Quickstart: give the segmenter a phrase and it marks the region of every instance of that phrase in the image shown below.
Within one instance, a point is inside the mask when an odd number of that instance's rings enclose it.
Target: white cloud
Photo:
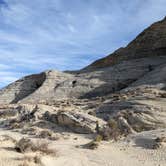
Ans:
[[[19,73],[12,72],[6,71],[1,71],[0,74],[0,79],[1,83],[0,81],[1,88],[2,87],[12,82],[17,80],[19,76],[20,77],[23,76]]]

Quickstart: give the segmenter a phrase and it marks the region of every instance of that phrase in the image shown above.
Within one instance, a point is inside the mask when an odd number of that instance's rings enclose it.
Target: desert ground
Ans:
[[[20,153],[15,150],[15,145],[11,139],[7,139],[7,135],[17,140],[23,137],[28,137],[24,135],[11,131],[5,131],[1,129],[0,132],[0,165],[3,166],[9,165],[8,166],[40,165],[51,166],[59,165],[57,166],[101,166],[99,165],[108,166],[134,166],[132,165],[139,166],[143,165],[148,166],[166,166],[166,156],[165,158],[166,150],[166,145],[159,149],[153,149],[154,138],[160,135],[166,136],[166,130],[160,130],[156,131],[144,132],[137,134],[132,135],[126,138],[125,140],[116,142],[101,142],[99,148],[94,150],[85,149],[78,146],[88,143],[91,139],[87,138],[92,136],[90,135],[82,135],[78,134],[64,133],[65,138],[60,138],[60,140],[54,141],[50,141],[49,145],[51,149],[55,150],[56,153],[52,155],[42,154],[36,152]],[[40,159],[39,163],[33,160],[33,157],[36,157],[37,155]],[[43,139],[34,140],[37,141],[49,141],[44,139]]]

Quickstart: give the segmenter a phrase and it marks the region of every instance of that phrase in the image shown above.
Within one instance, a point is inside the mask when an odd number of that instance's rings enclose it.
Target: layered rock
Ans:
[[[4,88],[5,89],[0,90],[0,103],[3,104],[16,103],[20,100],[30,95],[37,89],[42,85],[46,78],[46,77],[45,73],[40,73],[42,74],[38,74],[27,76],[11,84]]]
[[[96,130],[102,129],[106,123],[105,121],[101,119],[86,113],[85,114],[83,110],[66,111],[59,110],[57,109],[61,109],[53,106],[39,105],[21,104],[19,105],[10,105],[11,108],[0,108],[0,119],[6,119],[6,121],[3,121],[3,126],[12,129],[16,128],[14,127],[20,128],[24,128],[28,125],[27,124],[40,127],[39,123],[47,123],[45,122],[51,123],[54,127],[58,126],[65,127],[68,131],[72,131],[76,133],[87,134],[97,133],[96,132]]]
[[[19,80],[0,91],[0,104],[17,103],[45,103],[49,101],[56,100],[61,100],[75,98],[90,98],[100,96],[104,96],[119,90],[123,89],[131,85],[145,84],[143,83],[151,84],[152,82],[159,85],[162,78],[162,86],[165,87],[165,80],[166,52],[166,19],[165,19],[152,25],[144,31],[134,40],[126,47],[118,50],[114,53],[96,62],[82,70],[74,72],[67,72],[47,71],[40,74],[24,77],[23,79]]]
[[[149,130],[166,127],[165,118],[166,120],[166,106],[165,108],[166,89],[166,19],[163,20],[152,25],[143,32],[133,41],[126,47],[118,50],[103,59],[99,60],[82,70],[71,72],[60,72],[52,70],[38,74],[25,77],[11,84],[0,91],[0,105],[8,105],[5,109],[1,106],[0,110],[5,110],[6,114],[2,111],[0,113],[1,116],[15,116],[15,118],[12,122],[22,124],[22,122],[31,123],[35,123],[34,126],[38,122],[45,123],[49,122],[54,125],[66,127],[75,132],[80,133],[94,133],[96,129],[96,123],[102,128],[109,119],[115,119],[121,131],[130,133],[145,130]],[[16,104],[12,107],[7,104]],[[97,114],[97,117],[92,116]],[[13,113],[10,112],[14,109]]]
[[[143,58],[135,60],[126,61],[111,67],[102,69],[99,70],[76,74],[72,74],[53,71],[48,71],[38,75],[25,77],[25,79],[22,79],[10,85],[4,89],[0,91],[0,103],[2,104],[15,103],[19,102],[20,103],[45,103],[49,102],[53,100],[62,100],[74,98],[90,98],[100,96],[104,96],[127,87],[131,84],[138,80],[142,78],[149,73],[149,65],[152,65],[153,70],[162,64],[166,62],[166,56],[158,56],[160,57],[147,58]],[[38,79],[43,83],[41,85],[37,83]],[[157,81],[160,82],[160,80]]]
[[[97,129],[95,128],[98,127],[98,130],[103,128],[106,123],[106,122],[101,119],[98,118],[84,113],[82,112],[68,112],[60,111],[60,112],[52,114],[48,113],[45,116],[47,120],[51,122],[70,129],[74,132],[79,133],[86,134],[95,133]]]
[[[111,119],[115,119],[117,122],[122,132],[127,132],[131,133],[134,132],[138,132],[146,130],[152,130],[160,128],[165,128],[166,126],[165,117],[166,119],[166,108],[165,104],[166,100],[165,91],[156,89],[153,87],[141,87],[137,88],[133,88],[124,90],[119,94],[114,95],[110,97],[97,109],[97,116],[104,119],[108,121]]]

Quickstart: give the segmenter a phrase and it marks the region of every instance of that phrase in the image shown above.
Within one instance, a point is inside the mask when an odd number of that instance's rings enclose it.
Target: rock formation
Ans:
[[[117,50],[113,53],[104,58],[101,59],[96,61],[84,69],[93,69],[107,67],[111,66],[126,60],[136,59],[140,58],[151,57],[165,56],[166,50],[166,25],[166,16],[164,19],[160,21],[153,24],[136,37],[133,41],[128,44],[125,48],[121,48]]]
[[[117,122],[121,131],[125,132],[126,129],[131,132],[139,132],[143,130],[149,130],[159,128],[165,128],[166,124],[165,120],[166,116],[166,107],[165,105],[166,97],[166,19],[153,24],[143,32],[124,48],[119,49],[110,55],[93,63],[90,65],[79,71],[67,72],[60,72],[52,70],[29,76],[27,76],[11,84],[0,91],[1,116],[9,116],[4,114],[4,110],[10,112],[11,109],[15,110],[17,116],[14,114],[9,115],[12,117],[16,116],[14,123],[20,123],[24,119],[29,123],[33,118],[33,123],[41,122],[44,123],[49,122],[59,126],[67,127],[74,132],[87,133],[91,133],[95,132],[95,126],[97,121],[102,127],[111,119],[115,119]],[[37,104],[38,106],[37,111],[33,112],[34,107],[31,111],[30,107]],[[9,126],[11,121],[7,121]],[[27,104],[28,108],[24,109]],[[47,107],[47,109],[43,109],[43,107]],[[18,105],[20,106],[18,110]]]

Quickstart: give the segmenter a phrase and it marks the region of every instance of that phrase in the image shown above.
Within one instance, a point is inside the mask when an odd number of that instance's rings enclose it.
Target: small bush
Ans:
[[[110,119],[107,123],[109,127],[113,129],[117,129],[118,127],[117,123],[114,119]]]
[[[2,140],[1,138],[2,143],[4,141],[10,141],[14,143],[18,142],[13,138],[10,136],[6,135],[2,135]]]
[[[155,142],[166,142],[166,137],[157,137],[155,140]]]
[[[152,147],[154,149],[158,149],[163,145],[159,142],[155,142]]]
[[[94,140],[84,145],[81,146],[84,148],[93,150],[98,148],[99,144],[99,143]]]
[[[39,133],[37,136],[39,138],[48,139],[53,141],[58,140],[61,138],[57,135],[54,136],[51,131],[47,130],[44,130],[40,132]]]
[[[161,93],[160,96],[162,98],[166,98],[166,93]]]
[[[44,130],[42,131],[38,134],[39,138],[48,138],[52,136],[52,133],[51,132],[47,130]]]
[[[93,140],[88,143],[84,145],[81,146],[84,148],[93,150],[98,148],[99,144],[103,139],[102,135],[98,135],[93,139],[95,140]]]
[[[7,118],[14,117],[16,114],[17,113],[13,110],[7,110],[3,111],[0,111],[0,118]]]
[[[42,164],[41,159],[41,157],[39,156],[34,156],[34,158],[33,159],[35,164],[40,164],[41,165]]]
[[[157,149],[161,147],[162,147],[163,143],[166,143],[166,137],[156,137],[158,138],[154,139],[153,149]]]
[[[35,146],[30,139],[24,138],[21,139],[17,142],[16,143],[15,148],[17,152],[25,153],[26,152],[33,151]]]
[[[107,126],[103,128],[100,132],[100,134],[104,140],[112,140],[110,139],[117,141],[118,139],[121,135],[120,128],[119,130],[118,124],[114,119],[110,119],[107,124]]]
[[[18,165],[20,166],[30,166],[27,161],[25,161],[21,164]]]
[[[103,140],[103,136],[101,135],[97,135],[94,140],[96,142],[101,142]]]
[[[37,143],[35,147],[34,146],[34,151],[38,151],[48,155],[56,155],[56,151],[53,150],[48,148],[48,145],[50,145],[46,142],[42,142],[44,143]]]
[[[25,156],[22,158],[17,159],[22,161],[22,164],[18,165],[21,166],[30,166],[32,162],[33,163],[34,163],[38,165],[42,165],[41,158],[40,156],[37,155],[33,156]]]
[[[96,112],[94,111],[89,111],[88,114],[96,117]]]
[[[32,140],[25,138],[23,138],[17,142],[15,148],[17,152],[25,153],[26,152],[36,152],[36,151],[49,155],[56,154],[56,151],[53,150],[48,148],[48,145],[50,145],[46,142],[39,142],[35,143],[31,141]]]

